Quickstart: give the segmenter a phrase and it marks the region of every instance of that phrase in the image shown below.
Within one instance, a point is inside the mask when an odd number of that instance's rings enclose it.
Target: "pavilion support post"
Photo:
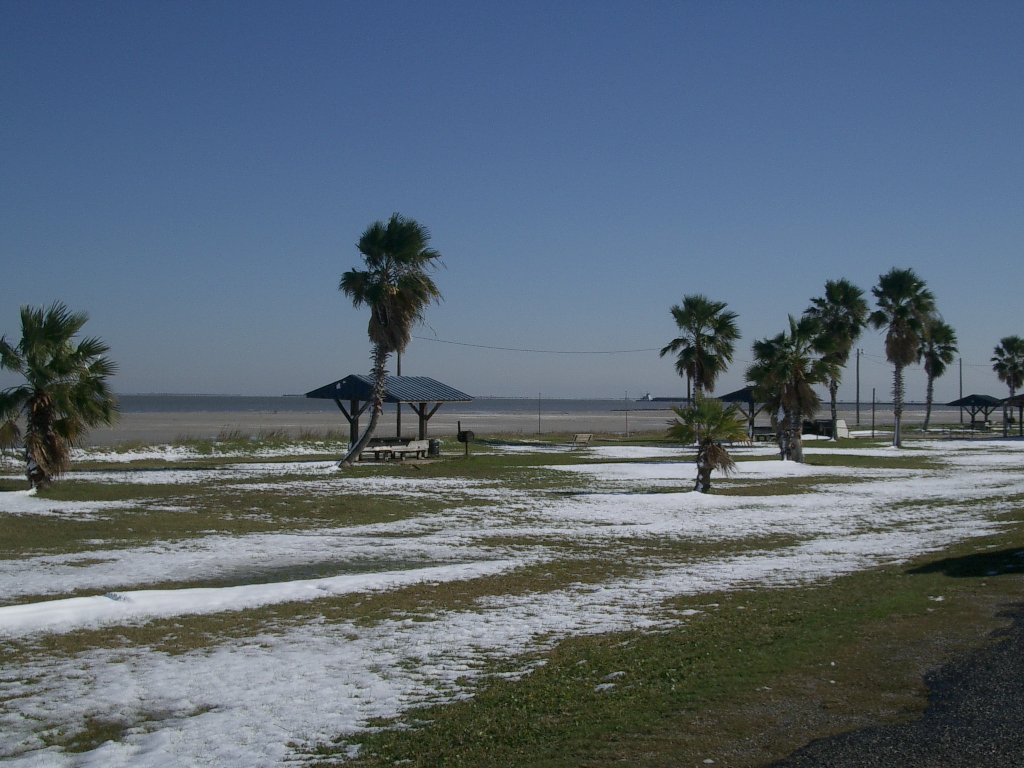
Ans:
[[[350,407],[351,411],[347,410],[343,402],[339,399],[334,399],[334,401],[345,417],[349,424],[350,428],[350,441],[353,445],[359,437],[359,417],[366,409],[369,404],[369,400],[359,408],[359,400],[350,400]]]
[[[433,408],[428,412],[427,410],[428,402],[421,402],[417,404],[409,404],[419,417],[419,422],[418,439],[422,440],[427,438],[427,428],[429,420],[437,411],[440,407],[442,403],[435,403]]]

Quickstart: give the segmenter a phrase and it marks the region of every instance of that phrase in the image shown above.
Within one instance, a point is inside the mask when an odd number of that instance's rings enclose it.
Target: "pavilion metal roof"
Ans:
[[[972,394],[946,404],[947,406],[952,407],[981,408],[998,406],[1003,402],[1000,399],[989,395]]]
[[[385,402],[393,403],[450,402],[470,401],[474,399],[469,395],[429,377],[415,376],[386,376],[385,381]],[[368,401],[372,396],[373,378],[367,375],[354,374],[306,393],[307,398]]]
[[[720,401],[728,403],[734,403],[734,402],[751,404],[755,403],[754,390],[753,386],[748,385],[740,389],[718,397]]]

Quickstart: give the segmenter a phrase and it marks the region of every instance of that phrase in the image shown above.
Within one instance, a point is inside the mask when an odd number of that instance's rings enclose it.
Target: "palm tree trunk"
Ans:
[[[712,467],[708,456],[707,445],[701,444],[698,450],[697,459],[697,476],[694,490],[703,493],[708,493],[711,488],[711,477]]]
[[[338,468],[349,468],[358,460],[375,432],[378,423],[383,412],[386,382],[386,365],[389,353],[383,346],[378,344],[374,346],[373,366],[372,375],[373,373],[372,408],[369,424],[364,432],[350,449],[348,453],[338,464]]]
[[[893,442],[893,446],[898,448],[901,447],[901,423],[903,408],[904,385],[903,380],[903,365],[898,363],[894,363],[893,396],[894,427]]]
[[[784,433],[783,422],[779,422],[778,412],[769,413],[770,422],[780,453],[780,460],[785,460]]]
[[[933,401],[934,377],[928,375],[926,393],[926,412],[923,427],[924,432],[927,434],[929,427]]]
[[[791,416],[791,426],[790,451],[792,460],[802,464],[804,460],[802,445],[802,417],[800,411],[794,411]]]

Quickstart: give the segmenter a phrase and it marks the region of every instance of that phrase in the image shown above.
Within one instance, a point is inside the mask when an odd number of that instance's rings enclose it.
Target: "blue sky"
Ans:
[[[427,225],[446,266],[435,278],[445,295],[403,357],[403,374],[431,375],[475,395],[612,397],[677,394],[686,387],[657,350],[677,335],[668,309],[689,293],[704,293],[738,312],[743,338],[719,392],[741,386],[753,339],[775,334],[834,278],[846,277],[868,291],[890,267],[913,267],[928,283],[962,343],[964,391],[1003,394],[988,361],[1000,337],[1024,333],[1019,268],[1024,232],[1024,5],[1018,3],[876,2],[520,2],[0,2],[0,259],[0,333],[17,337],[19,305],[61,301],[90,314],[89,332],[107,339],[120,366],[118,392],[273,394],[302,392],[370,366],[365,310],[355,310],[336,287],[341,273],[360,263],[355,243],[368,224],[398,211]],[[862,340],[861,392],[887,397],[890,384],[880,334],[868,330]],[[937,400],[958,396],[957,369],[937,383]],[[923,399],[925,378],[919,368],[908,375],[908,396]],[[482,347],[581,352],[639,350],[617,354],[545,354]],[[851,365],[839,395],[853,398],[855,376]]]

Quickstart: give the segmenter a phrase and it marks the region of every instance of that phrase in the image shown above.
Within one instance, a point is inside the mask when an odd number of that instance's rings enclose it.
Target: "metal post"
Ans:
[[[963,395],[963,367],[962,356],[959,359],[959,396],[962,401]],[[963,406],[960,406],[960,424],[962,425],[964,421]]]
[[[401,416],[402,403],[396,403],[396,437],[400,440],[402,435]],[[401,353],[400,350],[397,354],[397,366],[396,375],[400,377],[401,375]]]
[[[541,394],[539,391],[538,396],[538,429],[537,431],[538,435],[541,434]]]
[[[876,391],[874,387],[872,389],[872,398],[871,421],[871,425],[872,439],[876,438],[875,437],[875,413]]]
[[[629,405],[628,390],[626,390],[625,395],[625,437],[628,438],[629,436],[629,422],[628,424]]]

